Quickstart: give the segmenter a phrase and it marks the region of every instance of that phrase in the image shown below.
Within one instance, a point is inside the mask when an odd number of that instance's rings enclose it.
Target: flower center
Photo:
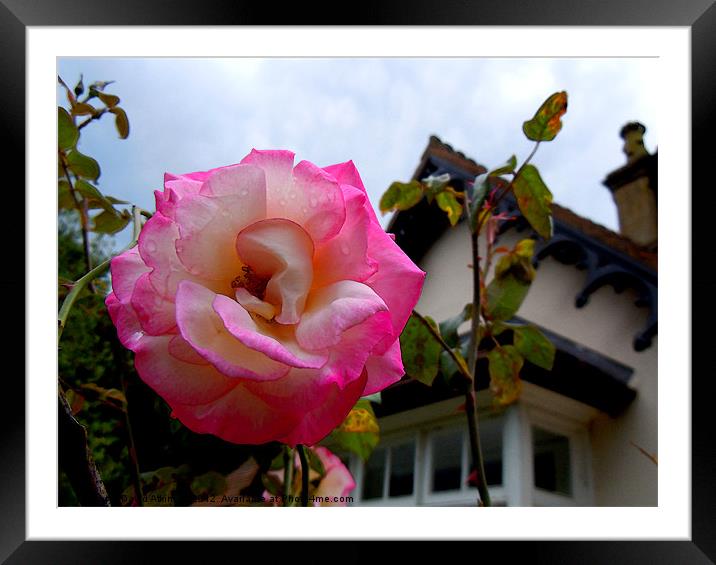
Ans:
[[[241,269],[242,273],[237,276],[232,280],[231,285],[232,289],[242,288],[246,289],[250,294],[264,301],[266,287],[271,277],[265,277],[258,275],[249,265],[244,265]]]

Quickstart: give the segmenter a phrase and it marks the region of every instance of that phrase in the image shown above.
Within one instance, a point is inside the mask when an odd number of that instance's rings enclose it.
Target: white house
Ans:
[[[604,180],[618,207],[621,234],[614,232],[555,204],[553,208],[554,236],[548,243],[538,239],[536,253],[537,276],[518,315],[542,328],[558,349],[553,370],[548,372],[526,362],[522,372],[524,386],[520,401],[500,411],[494,408],[488,391],[487,366],[478,364],[480,429],[493,504],[512,506],[657,506],[657,336],[656,154],[648,154],[642,145],[643,126],[632,122],[622,130],[628,162]],[[351,458],[351,469],[356,479],[355,505],[475,505],[476,489],[469,485],[469,448],[461,397],[438,379],[432,388],[406,378],[383,392],[381,405],[375,407],[381,426],[381,442],[367,463]],[[439,321],[457,314],[472,297],[471,256],[468,229],[464,222],[451,230],[443,212],[423,201],[418,206],[395,215],[388,229],[395,234],[397,243],[428,274],[417,310]],[[432,174],[450,173],[457,190],[486,169],[432,136],[415,173],[416,180]],[[535,235],[520,216],[499,236],[502,246]],[[514,202],[503,201],[505,211],[518,216]]]

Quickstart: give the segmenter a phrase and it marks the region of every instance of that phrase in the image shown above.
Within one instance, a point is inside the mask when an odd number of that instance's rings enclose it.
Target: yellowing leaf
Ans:
[[[347,416],[343,423],[331,432],[325,441],[336,450],[348,451],[356,454],[364,460],[368,459],[379,441],[379,427],[369,400],[360,399]]]
[[[567,93],[563,91],[552,94],[540,107],[532,119],[523,123],[523,131],[528,138],[534,141],[550,141],[554,139],[562,127],[561,117],[567,112]]]
[[[375,419],[374,415],[370,413],[367,409],[361,408],[354,408],[349,414],[339,428],[340,431],[349,432],[379,432],[379,427]]]
[[[522,383],[519,374],[523,364],[523,359],[521,355],[514,346],[507,345],[506,347],[498,346],[491,350],[488,354],[490,381],[490,388],[494,395],[496,403],[503,405],[507,405],[512,403],[517,400],[521,391]]]
[[[420,182],[414,180],[408,183],[394,182],[382,196],[379,205],[380,209],[383,214],[395,210],[406,210],[417,204],[423,198],[423,188]]]
[[[456,198],[451,192],[444,191],[439,193],[434,197],[438,205],[443,211],[447,212],[450,223],[453,227],[457,224],[462,214],[463,208]]]

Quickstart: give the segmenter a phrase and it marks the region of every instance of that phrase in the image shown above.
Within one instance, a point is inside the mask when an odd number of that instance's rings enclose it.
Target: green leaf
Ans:
[[[505,331],[510,330],[514,330],[518,328],[525,327],[525,324],[509,323],[497,320],[492,324],[491,331],[491,335],[495,336],[499,335]]]
[[[114,95],[105,93],[98,91],[96,95],[107,107],[112,108],[116,106],[120,101],[119,97]]]
[[[552,237],[553,227],[551,210],[552,194],[542,180],[537,167],[527,164],[513,182],[514,192],[520,211],[537,233],[545,239]]]
[[[517,162],[516,156],[512,155],[508,161],[504,164],[492,170],[487,174],[490,176],[497,176],[505,174],[514,172]]]
[[[214,471],[210,471],[194,478],[190,487],[193,494],[199,497],[219,496],[225,493],[227,486],[226,478],[220,473]]]
[[[76,205],[75,201],[72,195],[69,183],[65,180],[58,180],[58,209],[74,209]]]
[[[73,148],[76,144],[79,138],[79,132],[68,112],[63,107],[58,107],[58,149],[64,151]]]
[[[406,373],[410,377],[430,386],[438,373],[440,353],[443,348],[431,333],[415,315],[411,315],[400,337],[401,352]],[[438,328],[434,321],[426,316],[426,320],[439,332]]]
[[[345,450],[356,454],[365,461],[369,458],[373,450],[379,442],[379,426],[371,405],[369,401],[361,399],[355,405],[341,425],[334,429],[325,441],[339,450]]]
[[[439,193],[434,197],[440,209],[447,212],[450,223],[453,227],[457,224],[462,214],[463,208],[456,198],[454,194],[444,191]]]
[[[562,127],[561,117],[566,113],[567,107],[567,93],[563,91],[552,94],[542,105],[531,120],[523,122],[523,131],[528,138],[534,141],[549,141],[553,140]]]
[[[98,189],[91,184],[81,179],[77,179],[75,183],[75,190],[90,202],[96,202],[103,203],[102,207],[105,208],[112,209],[112,205],[101,193]]]
[[[445,173],[436,177],[432,175],[426,178],[422,179],[423,186],[425,191],[425,195],[429,203],[432,203],[434,197],[446,188],[450,180],[450,174]]]
[[[110,195],[106,195],[105,198],[113,204],[126,205],[132,204],[130,202],[122,200],[119,199]]]
[[[508,276],[501,279],[494,278],[487,287],[487,307],[490,317],[495,320],[506,320],[511,318],[516,314],[525,298],[529,289],[530,284],[519,280],[512,276]]]
[[[112,212],[105,210],[93,218],[93,223],[92,230],[97,232],[111,234],[116,233],[125,228],[131,219],[131,215],[127,211],[117,212]]]
[[[98,162],[94,159],[81,153],[76,148],[72,152],[67,155],[68,166],[70,169],[76,176],[95,181],[100,175],[100,168]]]
[[[555,355],[555,347],[550,340],[545,337],[540,330],[533,326],[522,326],[524,327],[513,328],[514,336],[514,345],[524,358],[536,365],[547,370],[551,370],[553,366]]]
[[[420,182],[414,180],[408,183],[393,182],[381,198],[379,205],[380,211],[384,214],[390,211],[397,210],[406,210],[417,204],[423,198],[423,188]]]
[[[476,176],[473,186],[472,198],[470,204],[470,221],[471,231],[474,233],[477,228],[479,221],[481,209],[491,188],[490,182],[488,173]]]
[[[508,320],[516,314],[525,298],[535,275],[535,271],[531,261],[535,242],[531,238],[519,241],[512,250],[501,257],[496,265],[494,277],[487,287],[487,311],[492,320]]]
[[[494,395],[496,402],[501,405],[507,405],[516,401],[519,396],[522,384],[519,375],[521,369],[524,361],[521,355],[514,346],[506,345],[508,346],[498,346],[491,350],[488,355],[490,382],[490,388]]]
[[[125,139],[129,136],[129,122],[126,113],[122,108],[116,107],[112,107],[109,111],[115,115],[115,125],[121,139]]]
[[[457,315],[440,322],[439,327],[440,334],[444,341],[451,347],[455,347],[459,344],[458,328],[466,321],[471,319],[474,311],[472,303],[468,303],[464,307],[462,311]]]

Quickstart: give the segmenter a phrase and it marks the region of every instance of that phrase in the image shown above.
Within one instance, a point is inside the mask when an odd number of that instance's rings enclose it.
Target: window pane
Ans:
[[[391,447],[391,454],[389,494],[390,497],[411,495],[413,491],[414,473],[415,445],[412,443]]]
[[[492,417],[490,418],[484,418],[479,420],[479,428],[484,467],[488,485],[502,485],[502,437],[503,417]],[[470,469],[470,474],[473,475],[474,468],[471,464]],[[475,482],[471,482],[469,486],[475,486]]]
[[[568,495],[572,495],[571,482],[569,438],[538,428],[533,428],[534,464],[534,479],[536,487],[549,491]]]
[[[378,447],[374,450],[369,460],[365,463],[364,470],[362,498],[365,500],[379,498],[383,498],[383,486],[385,473],[386,449]]]
[[[431,444],[432,460],[432,491],[437,492],[461,489],[463,435],[461,430],[456,430],[446,433],[439,433],[432,436]]]

